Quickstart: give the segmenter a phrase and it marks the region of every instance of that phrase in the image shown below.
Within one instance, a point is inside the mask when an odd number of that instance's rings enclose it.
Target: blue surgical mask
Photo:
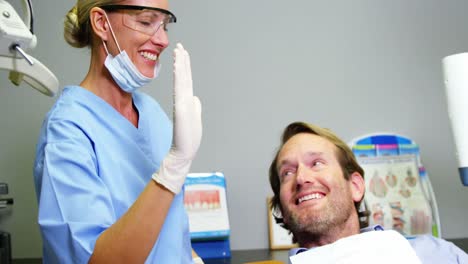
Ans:
[[[107,68],[114,80],[122,90],[128,93],[132,93],[143,86],[147,84],[152,80],[156,78],[159,74],[161,66],[160,67],[159,58],[154,70],[154,74],[152,78],[144,76],[136,67],[128,56],[125,50],[122,51],[114,34],[112,27],[109,21],[109,26],[113,37],[115,41],[120,53],[115,57],[111,55],[108,51],[107,46],[103,40],[103,44],[107,54],[107,57],[104,63],[105,67]]]

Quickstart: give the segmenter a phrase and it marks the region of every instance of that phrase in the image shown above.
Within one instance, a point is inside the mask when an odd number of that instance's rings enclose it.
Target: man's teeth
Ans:
[[[319,199],[323,197],[323,195],[319,193],[312,193],[314,194],[310,194],[303,197],[299,198],[298,203],[300,203],[304,201],[315,199]]]
[[[155,54],[154,54],[147,52],[141,52],[140,54],[145,58],[151,60],[156,61],[158,58],[159,57]]]

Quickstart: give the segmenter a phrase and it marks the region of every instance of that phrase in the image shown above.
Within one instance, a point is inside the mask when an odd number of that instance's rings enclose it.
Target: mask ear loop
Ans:
[[[109,52],[106,44],[104,40],[102,39],[101,38],[105,51],[106,51],[106,55],[109,55]]]
[[[113,38],[116,44],[119,51],[120,54],[122,52],[119,45],[115,35],[109,19],[107,15],[105,11],[104,14],[109,25],[110,30]],[[107,54],[109,54],[109,52],[107,48],[107,46],[104,41],[103,39],[102,41]]]

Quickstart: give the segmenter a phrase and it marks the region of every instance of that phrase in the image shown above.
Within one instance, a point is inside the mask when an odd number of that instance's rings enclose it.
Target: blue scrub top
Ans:
[[[171,145],[172,127],[170,120],[155,100],[141,92],[133,92],[133,102],[139,113],[138,129],[100,97],[78,86],[67,86],[64,90],[48,114],[42,126],[36,151],[36,158],[34,166],[34,177],[39,207],[38,220],[43,240],[43,263],[87,263],[91,255],[98,236],[115,222],[128,210],[151,179],[151,175],[158,169],[162,160],[166,155]],[[174,199],[158,239],[145,263],[191,263],[191,249],[188,222],[188,218],[183,205],[183,191]]]

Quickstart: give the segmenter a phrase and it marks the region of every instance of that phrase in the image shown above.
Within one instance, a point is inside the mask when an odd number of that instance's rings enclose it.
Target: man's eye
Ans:
[[[293,175],[294,172],[291,170],[286,170],[282,172],[281,175],[282,178],[292,175]]]
[[[313,162],[312,163],[313,168],[314,167],[318,167],[323,165],[324,163],[322,161],[318,160]]]

